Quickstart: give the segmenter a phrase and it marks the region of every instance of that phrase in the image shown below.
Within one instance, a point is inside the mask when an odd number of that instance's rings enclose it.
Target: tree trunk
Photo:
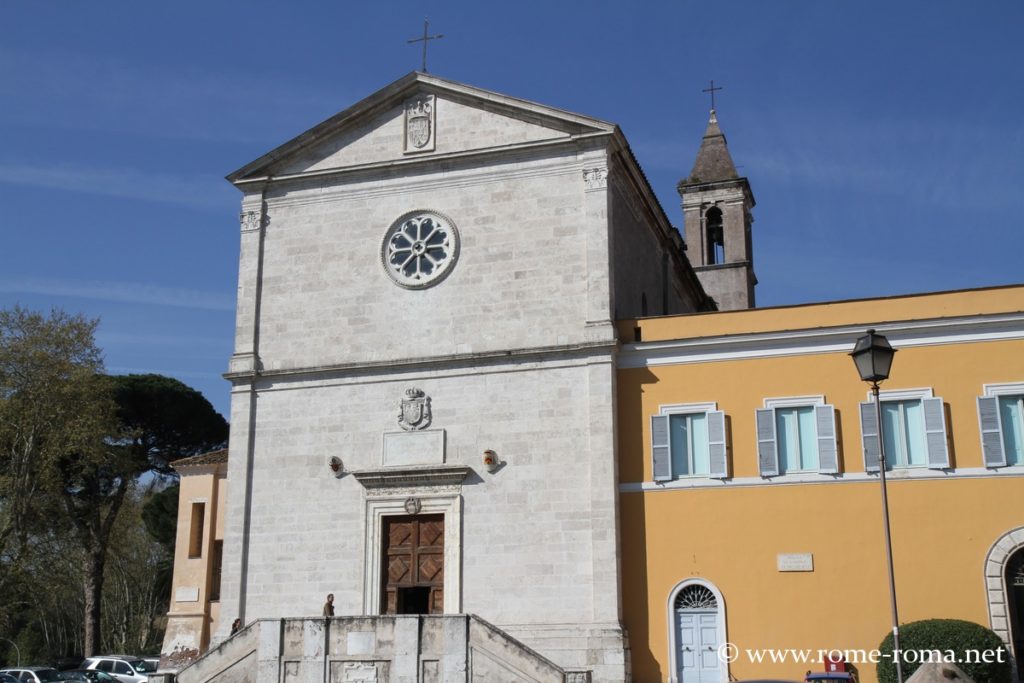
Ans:
[[[83,655],[87,657],[99,654],[101,643],[101,609],[104,575],[104,568],[106,556],[104,544],[97,544],[98,547],[90,548],[86,555],[86,563],[84,575],[84,605],[85,609]]]

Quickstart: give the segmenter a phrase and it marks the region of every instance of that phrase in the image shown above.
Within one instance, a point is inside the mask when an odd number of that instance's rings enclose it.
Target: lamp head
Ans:
[[[863,381],[875,383],[883,381],[889,377],[893,358],[896,351],[891,346],[885,336],[876,333],[874,329],[868,329],[867,334],[857,339],[854,350],[850,354],[854,361],[860,376]]]

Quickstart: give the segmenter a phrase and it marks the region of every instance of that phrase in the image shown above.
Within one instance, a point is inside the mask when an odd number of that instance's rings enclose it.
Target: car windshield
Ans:
[[[144,660],[138,659],[140,660],[132,660],[128,662],[135,671],[141,673],[146,673],[153,672],[154,670],[149,663]]]
[[[58,671],[54,669],[39,669],[34,672],[35,674],[42,683],[58,682],[63,680]]]

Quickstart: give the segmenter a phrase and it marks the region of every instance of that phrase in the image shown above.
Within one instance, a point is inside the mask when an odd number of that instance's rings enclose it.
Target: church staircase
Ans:
[[[544,683],[590,683],[590,671],[563,669],[493,625],[474,615],[402,615],[354,617],[271,619],[256,620],[178,672],[161,672],[150,677],[151,683]]]

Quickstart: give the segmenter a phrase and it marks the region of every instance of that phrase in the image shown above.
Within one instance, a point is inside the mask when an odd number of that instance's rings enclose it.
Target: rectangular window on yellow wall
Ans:
[[[220,601],[222,568],[223,546],[223,540],[214,540],[213,550],[211,558],[211,581],[209,595],[210,601]]]
[[[930,388],[922,389],[907,389],[883,390],[880,395],[882,424],[878,424],[877,409],[872,399],[860,404],[860,411],[865,471],[878,472],[880,460],[880,445],[884,444],[887,469],[915,468],[948,469],[950,465],[945,405],[942,398],[934,397]],[[879,427],[882,435],[881,443],[879,439]]]
[[[1001,420],[1003,441],[1008,465],[1024,465],[1024,395],[999,397],[999,412]]]
[[[690,477],[729,478],[729,468],[725,413],[715,409],[715,403],[702,404],[677,404],[660,406],[660,413],[651,417],[651,444],[653,477],[656,482]]]
[[[189,558],[197,558],[202,556],[202,549],[205,519],[205,503],[193,503],[192,506],[190,531],[189,548]]]
[[[985,466],[993,468],[998,467],[1024,465],[1024,383],[985,385],[986,396],[978,398],[979,423],[982,439],[982,448]]]
[[[764,399],[765,408],[756,411],[757,447],[759,470],[762,477],[771,477],[794,473],[808,473],[839,474],[835,407],[824,402],[824,395]]]

